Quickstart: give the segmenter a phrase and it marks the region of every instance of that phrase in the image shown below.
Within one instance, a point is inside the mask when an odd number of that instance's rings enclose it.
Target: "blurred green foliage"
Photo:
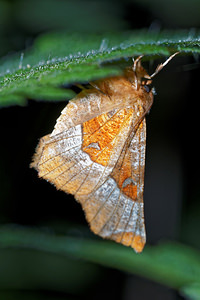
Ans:
[[[25,248],[38,250],[49,254],[44,257],[42,253],[37,253],[33,256],[37,261],[37,265],[42,265],[47,264],[45,268],[45,279],[48,283],[50,288],[58,284],[62,285],[63,275],[67,281],[66,290],[75,292],[90,283],[91,273],[94,281],[94,276],[98,276],[98,270],[92,265],[83,262],[86,261],[114,268],[142,276],[177,289],[182,293],[187,295],[191,295],[191,299],[198,299],[197,294],[200,298],[200,292],[199,288],[200,282],[200,252],[180,244],[172,243],[161,244],[154,247],[146,246],[142,254],[138,255],[131,249],[109,241],[100,241],[93,239],[88,239],[55,235],[36,230],[17,227],[2,227],[0,230],[1,249],[7,248]],[[54,273],[58,267],[59,261],[65,264],[65,268],[61,270],[66,273],[62,275],[58,283],[55,280],[51,283],[51,279],[52,267],[54,268]],[[48,264],[50,254],[57,255],[56,260],[53,260],[54,266]],[[13,253],[9,251],[7,254],[11,260],[11,255],[17,255],[18,258],[25,253]],[[38,273],[38,269],[31,267],[32,272]],[[66,270],[73,269],[73,272],[69,274]],[[84,272],[87,272],[88,277],[84,277]],[[11,284],[19,285],[18,281]],[[62,256],[67,256],[63,262]],[[40,272],[39,278],[44,275]],[[5,260],[5,253],[2,254]],[[80,282],[82,286],[77,286]],[[26,253],[25,260],[28,253]]]
[[[60,30],[64,29],[70,32],[89,32],[91,33],[124,30],[132,29],[133,24],[134,28],[147,27],[152,23],[152,28],[157,30],[161,27],[176,28],[194,27],[198,28],[200,24],[199,14],[200,8],[200,4],[198,0],[194,0],[190,1],[186,0],[163,1],[155,0],[150,1],[146,0],[139,1],[135,0],[113,1],[115,0],[83,0],[63,0],[59,1],[53,0],[45,0],[41,1],[37,0],[14,0],[12,1],[0,0],[0,55],[5,54],[10,51],[22,49],[28,47],[32,44],[33,37],[45,31],[54,30]]]

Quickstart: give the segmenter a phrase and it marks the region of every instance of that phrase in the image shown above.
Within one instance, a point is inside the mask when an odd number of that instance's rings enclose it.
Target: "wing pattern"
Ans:
[[[131,246],[138,252],[141,252],[145,243],[145,234],[143,210],[143,190],[145,154],[146,128],[142,103],[138,100],[132,107],[120,108],[115,108],[88,121],[84,122],[70,118],[70,122],[65,126],[57,122],[56,126],[52,134],[46,136],[41,139],[35,154],[32,165],[37,169],[40,176],[52,183],[59,189],[65,192],[73,194],[81,204],[84,210],[92,231],[103,237],[112,239],[120,243]]]

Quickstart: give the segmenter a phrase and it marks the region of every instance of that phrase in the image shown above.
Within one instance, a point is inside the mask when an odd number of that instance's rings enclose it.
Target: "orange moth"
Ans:
[[[154,73],[150,77],[141,64],[141,56],[135,60],[132,68],[125,68],[124,75],[101,79],[91,83],[91,88],[82,90],[63,110],[55,125],[53,132],[41,138],[31,164],[38,172],[38,175],[55,185],[57,189],[74,195],[75,199],[81,204],[88,222],[92,231],[104,238],[110,239],[127,246],[131,246],[137,253],[142,251],[146,241],[146,237],[144,221],[143,200],[145,159],[146,135],[146,124],[145,117],[152,105],[154,95],[153,90],[149,86],[154,76],[178,53],[173,53],[163,64],[159,65]]]

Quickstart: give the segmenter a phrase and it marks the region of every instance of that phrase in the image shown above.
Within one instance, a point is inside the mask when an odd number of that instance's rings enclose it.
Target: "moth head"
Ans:
[[[128,78],[136,90],[140,90],[139,89],[141,86],[144,87],[147,92],[150,92],[151,90],[150,86],[152,83],[152,78],[160,72],[169,62],[175,56],[180,52],[177,52],[173,54],[163,63],[159,64],[153,74],[149,75],[143,67],[142,68],[141,61],[143,55],[140,56],[135,59],[133,59],[133,63],[132,70],[130,68],[128,72],[127,71]],[[128,74],[129,71],[130,74]]]

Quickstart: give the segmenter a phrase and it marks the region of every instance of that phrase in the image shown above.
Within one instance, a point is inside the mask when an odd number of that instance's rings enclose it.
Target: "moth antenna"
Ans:
[[[136,72],[137,65],[138,63],[144,55],[141,55],[135,59],[133,57],[133,64],[134,62],[133,67],[133,71]]]
[[[176,52],[169,57],[165,62],[158,65],[155,71],[150,77],[151,79],[163,69],[169,62],[170,61],[178,54],[181,52],[178,52],[180,51]]]
[[[140,62],[141,58],[145,55],[141,55],[135,59],[133,57],[133,71],[135,74],[135,84],[137,90],[138,84],[138,83],[136,71],[138,62]]]

